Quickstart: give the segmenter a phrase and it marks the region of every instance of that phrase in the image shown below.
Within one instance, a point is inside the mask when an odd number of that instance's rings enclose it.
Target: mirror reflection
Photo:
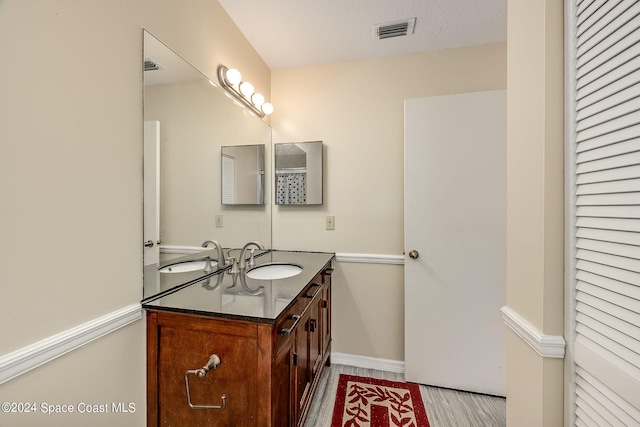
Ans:
[[[275,200],[277,205],[315,205],[323,203],[323,144],[320,140],[311,142],[283,143],[274,144],[275,150],[275,183],[276,189]]]
[[[145,265],[155,262],[153,258],[161,244],[160,261],[178,256],[200,247],[204,240],[217,240],[226,248],[241,247],[248,241],[257,240],[271,247],[271,210],[263,202],[265,197],[269,197],[270,185],[264,172],[264,164],[270,164],[270,151],[263,148],[271,145],[271,130],[268,124],[234,101],[206,77],[152,35],[144,31],[144,56],[145,62],[144,85],[145,146],[156,147],[145,151]],[[254,174],[253,202],[241,205],[223,204],[221,159],[223,148],[249,144],[263,147],[254,157],[261,157],[262,169],[260,188],[262,204],[258,204],[258,177]]]
[[[222,205],[239,205],[264,204],[264,188],[265,148],[264,144],[260,145],[234,146],[222,146],[221,176],[222,184]]]

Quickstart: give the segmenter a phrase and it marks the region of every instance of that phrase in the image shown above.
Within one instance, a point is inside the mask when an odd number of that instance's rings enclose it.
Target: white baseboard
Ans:
[[[350,354],[331,352],[331,363],[335,364],[351,366],[360,368],[373,369],[396,373],[404,374],[405,370],[405,362],[400,361],[385,359]]]
[[[503,319],[506,325],[529,345],[542,357],[551,358],[564,358],[565,352],[565,341],[563,337],[558,335],[550,335],[544,334],[529,322],[508,306],[504,306],[501,310],[503,314]]]
[[[0,384],[1,384],[82,346],[133,322],[142,318],[142,308],[140,304],[134,304],[72,328],[0,357]]]

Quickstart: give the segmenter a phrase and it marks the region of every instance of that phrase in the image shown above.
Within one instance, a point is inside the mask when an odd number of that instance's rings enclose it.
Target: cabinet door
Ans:
[[[288,427],[294,425],[293,418],[296,412],[295,398],[293,395],[295,366],[293,365],[294,357],[294,337],[290,336],[278,336],[278,343],[274,360],[272,382],[272,416],[271,418],[273,427]]]
[[[313,383],[313,377],[318,371],[320,366],[323,353],[322,342],[322,321],[321,317],[322,309],[322,296],[324,288],[323,279],[323,275],[317,275],[306,294],[306,298],[310,299],[308,308],[309,316],[308,332],[309,350],[309,358],[311,373],[311,380]]]
[[[309,339],[310,323],[310,316],[308,311],[299,322],[294,335],[294,355],[293,359],[294,369],[295,409],[295,419],[297,425],[303,414],[303,412],[308,395],[310,391],[312,375],[310,361],[310,343]]]
[[[252,336],[247,336],[247,331],[240,328],[225,329],[218,327],[216,331],[196,328],[190,328],[188,324],[162,325],[158,333],[158,424],[165,426],[208,426],[212,425],[255,426],[257,422],[260,390],[255,381],[238,381],[239,378],[247,378],[247,372],[258,372],[258,356],[255,328]],[[188,403],[185,376],[186,370],[193,370],[203,367],[214,352],[220,357],[221,363],[217,369],[209,371],[203,379],[193,375],[188,375],[191,403],[198,408],[191,408]],[[225,395],[225,407],[220,409],[200,408],[209,405],[221,405]]]
[[[322,310],[322,298],[316,298],[312,303],[310,310],[309,333],[310,357],[310,361],[312,368],[312,377],[316,375],[320,369],[322,364],[323,349],[322,346],[322,320],[321,316]]]
[[[323,357],[329,353],[331,340],[331,291],[330,276],[327,275],[325,285],[322,292],[322,296],[320,304],[320,327],[322,336],[321,341],[322,355]]]

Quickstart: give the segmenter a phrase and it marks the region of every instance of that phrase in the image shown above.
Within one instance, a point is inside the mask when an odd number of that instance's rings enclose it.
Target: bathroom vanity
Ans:
[[[188,273],[189,285],[168,288],[154,296],[145,295],[143,306],[146,310],[147,326],[147,426],[298,426],[303,424],[323,367],[328,365],[331,345],[331,280],[333,253],[268,251],[255,258],[256,266],[283,263],[303,268],[295,276],[271,280],[251,278],[251,267],[238,274],[231,274],[229,268],[206,276],[201,280],[193,279],[193,272]],[[158,273],[157,281],[168,280],[178,283],[177,273]]]

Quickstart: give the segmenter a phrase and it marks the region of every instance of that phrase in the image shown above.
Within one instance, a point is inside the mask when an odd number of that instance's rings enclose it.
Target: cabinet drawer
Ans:
[[[275,333],[279,336],[286,336],[291,335],[300,318],[309,307],[313,301],[314,301],[322,295],[322,278],[319,274],[300,294],[293,303],[280,317],[276,323]]]
[[[324,285],[323,276],[322,274],[317,274],[313,279],[302,294],[302,296],[308,300],[314,299],[320,294],[321,290]]]

